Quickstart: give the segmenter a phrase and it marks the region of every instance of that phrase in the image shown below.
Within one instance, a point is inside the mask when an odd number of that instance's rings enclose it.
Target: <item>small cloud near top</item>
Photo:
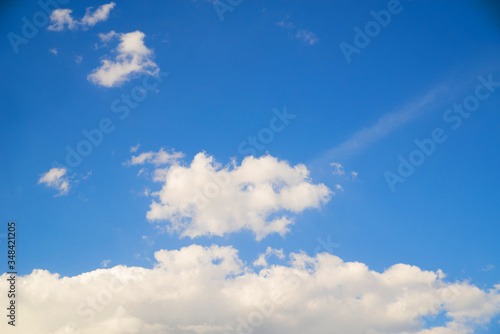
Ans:
[[[107,20],[109,16],[111,11],[116,5],[114,2],[110,2],[110,3],[99,6],[95,11],[91,11],[93,7],[87,7],[85,16],[79,21],[73,18],[71,9],[55,9],[50,16],[51,25],[47,29],[52,31],[75,30],[80,27],[85,30],[93,26],[99,22]]]

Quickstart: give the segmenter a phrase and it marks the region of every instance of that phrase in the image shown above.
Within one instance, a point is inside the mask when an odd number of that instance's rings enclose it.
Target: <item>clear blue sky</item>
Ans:
[[[4,220],[18,221],[20,274],[29,274],[35,267],[70,276],[97,269],[105,259],[113,265],[152,267],[153,253],[160,249],[176,249],[196,243],[202,245],[234,245],[244,261],[251,262],[270,245],[288,253],[301,250],[314,255],[318,237],[339,244],[332,252],[345,261],[359,261],[380,272],[398,262],[414,265],[426,270],[443,270],[449,282],[467,280],[484,290],[499,282],[500,164],[500,86],[456,129],[442,117],[450,107],[475,94],[479,76],[500,82],[500,25],[498,8],[487,1],[401,1],[402,10],[347,62],[340,46],[342,42],[354,45],[355,26],[363,27],[373,18],[369,11],[387,8],[387,1],[244,1],[220,19],[212,4],[206,1],[168,1],[117,1],[107,20],[88,27],[55,31],[43,27],[15,52],[7,36],[10,31],[20,35],[24,16],[31,18],[40,8],[35,2],[17,1],[0,9],[1,113],[0,211]],[[285,107],[295,118],[255,155],[270,155],[293,165],[306,164],[313,184],[323,183],[336,194],[319,209],[307,209],[294,216],[295,223],[285,235],[270,234],[258,242],[250,230],[219,236],[180,237],[178,233],[160,233],[146,216],[153,198],[141,195],[145,188],[158,192],[163,186],[145,175],[137,176],[140,167],[126,165],[133,155],[165,148],[183,152],[187,164],[201,151],[225,165],[234,157],[239,165],[244,157],[238,145],[270,125],[274,108],[281,110]],[[112,31],[120,34],[141,31],[153,62],[162,73],[169,73],[123,121],[112,109],[112,102],[142,83],[147,74],[134,75],[110,88],[88,78],[103,60],[115,57],[118,39],[105,43],[97,35]],[[74,148],[85,138],[81,131],[97,128],[103,118],[109,118],[115,128],[78,166],[68,171],[70,190],[60,197],[57,190],[38,183],[41,176],[53,167],[53,161],[65,162],[67,145]],[[417,147],[414,141],[430,138],[435,128],[441,128],[447,136],[404,183],[398,183],[392,192],[385,175],[387,171],[397,173],[400,155],[407,159]],[[70,2],[64,8],[72,8],[75,19],[83,17],[87,6],[99,7],[102,1]],[[342,164],[345,175],[335,175],[333,162]],[[139,144],[138,152],[130,153],[130,148]]]

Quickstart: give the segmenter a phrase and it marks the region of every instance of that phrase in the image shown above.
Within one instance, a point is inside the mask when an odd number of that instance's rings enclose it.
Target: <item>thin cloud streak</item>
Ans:
[[[373,125],[355,132],[350,138],[323,153],[309,165],[311,169],[321,169],[333,161],[342,161],[362,152],[378,141],[410,122],[416,119],[427,112],[439,107],[443,104],[444,92],[449,90],[447,85],[441,84],[431,90],[424,95],[418,98],[399,109],[384,115]]]

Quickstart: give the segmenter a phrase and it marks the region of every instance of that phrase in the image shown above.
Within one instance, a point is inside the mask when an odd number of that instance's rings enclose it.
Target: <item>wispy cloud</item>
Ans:
[[[484,268],[480,270],[486,272],[488,271],[492,271],[491,270],[495,269],[495,265],[491,264],[489,264]]]
[[[140,144],[139,142],[137,145],[130,147],[130,152],[133,153],[137,152],[141,145]]]
[[[300,39],[305,43],[311,45],[313,45],[320,41],[319,40],[315,33],[306,29],[300,29],[295,35],[296,38]]]
[[[55,48],[51,48],[50,50],[49,48],[49,52],[57,56],[58,52],[59,51]]]
[[[290,37],[296,39],[300,40],[306,44],[313,45],[320,41],[315,33],[307,29],[298,26],[294,22],[290,21],[288,16],[283,19],[277,22],[277,25],[284,29],[288,31]]]
[[[378,119],[376,123],[366,128],[364,128],[356,132],[345,141],[321,154],[322,155],[311,163],[312,166],[324,165],[333,160],[340,161],[359,153],[368,148],[375,143],[423,114],[439,105],[442,94],[446,89],[444,85],[439,85],[422,96],[409,103],[403,107],[387,114]],[[351,174],[355,178],[358,174]]]
[[[147,163],[152,164],[156,166],[177,164],[184,156],[184,153],[180,152],[177,152],[173,149],[168,152],[162,148],[157,152],[152,151],[148,152],[144,152],[137,156],[134,156],[128,161],[125,164],[129,166],[136,165],[143,165]],[[137,152],[138,146],[130,148],[130,152]]]
[[[344,168],[343,165],[337,162],[334,162],[329,164],[331,165],[329,166],[333,167],[334,170],[333,170],[332,174],[335,175],[341,176],[345,174]]]

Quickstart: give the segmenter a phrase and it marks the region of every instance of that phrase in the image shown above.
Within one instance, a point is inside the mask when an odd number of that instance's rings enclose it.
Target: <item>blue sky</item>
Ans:
[[[489,1],[402,1],[388,23],[347,61],[340,45],[345,42],[355,47],[355,28],[374,20],[370,12],[388,9],[388,1],[243,1],[219,16],[211,1],[118,1],[100,21],[85,24],[86,8],[104,5],[105,1],[68,2],[60,7],[71,9],[75,27],[45,24],[25,43],[13,46],[7,34],[22,35],[23,17],[30,19],[42,9],[36,2],[17,1],[1,7],[1,95],[1,209],[4,219],[18,222],[19,272],[24,276],[39,268],[68,277],[100,269],[106,259],[109,267],[119,265],[154,268],[154,253],[162,249],[175,250],[195,244],[236,247],[243,262],[251,263],[269,247],[282,250],[286,254],[303,251],[312,256],[318,251],[319,239],[337,244],[330,252],[347,262],[359,262],[380,273],[399,262],[430,271],[442,270],[447,276],[445,282],[467,282],[485,291],[498,284],[500,216],[498,209],[499,197],[500,89],[484,87],[484,81],[500,82],[498,8]],[[310,174],[301,184],[308,184],[318,198],[299,210],[291,204],[278,205],[268,219],[283,215],[294,221],[287,232],[266,234],[260,241],[249,228],[211,236],[182,237],[181,232],[164,230],[173,223],[160,214],[158,219],[147,219],[152,201],[162,202],[150,192],[169,191],[165,183],[152,181],[154,171],[166,167],[159,164],[131,163],[132,157],[147,152],[182,152],[185,156],[172,164],[187,167],[200,151],[226,167],[233,161],[238,167],[246,156],[239,144],[269,128],[275,116],[284,111],[295,116],[254,154],[264,165],[271,156],[289,167],[304,164]],[[391,189],[386,179],[387,172],[397,173],[401,155],[406,160],[417,147],[415,140],[429,139],[438,127],[447,137],[404,182]],[[106,118],[113,128],[75,168],[66,164],[67,145],[73,149],[85,138],[81,131],[99,128]],[[474,95],[482,84],[481,92],[489,93],[456,130],[444,117],[448,109]],[[144,81],[159,84],[122,119],[112,104],[137,88],[144,92]],[[105,69],[102,60],[120,63],[120,54],[141,68],[118,77]],[[58,162],[66,165],[67,189],[56,183],[38,182]],[[495,333],[500,327],[495,316],[488,326],[476,332]],[[134,50],[122,54],[118,45],[132,40]],[[323,196],[319,185],[327,187],[332,193]],[[239,205],[236,199],[226,205],[228,209]]]

